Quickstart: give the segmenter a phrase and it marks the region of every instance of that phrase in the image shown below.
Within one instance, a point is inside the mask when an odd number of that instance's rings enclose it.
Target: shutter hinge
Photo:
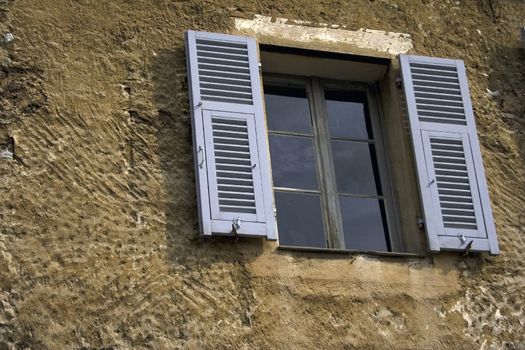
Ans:
[[[395,84],[397,88],[402,88],[403,85],[401,77],[397,77],[395,80]]]
[[[260,62],[259,61],[258,66],[259,72],[263,71],[262,70],[262,63]]]
[[[420,229],[423,229],[425,224],[425,222],[423,218],[419,217],[417,219],[417,224]]]
[[[277,212],[275,204],[273,206],[273,212],[275,219],[277,216]]]

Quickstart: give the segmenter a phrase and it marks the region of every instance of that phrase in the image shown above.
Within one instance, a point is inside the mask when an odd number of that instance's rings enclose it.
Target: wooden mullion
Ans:
[[[319,180],[321,188],[321,197],[327,244],[329,249],[344,249],[345,246],[341,215],[337,191],[337,187],[334,167],[330,144],[330,138],[328,128],[328,120],[324,96],[324,91],[318,78],[311,78],[310,83],[312,94],[312,101],[311,105],[314,112],[313,127],[315,138],[315,144],[318,157]]]

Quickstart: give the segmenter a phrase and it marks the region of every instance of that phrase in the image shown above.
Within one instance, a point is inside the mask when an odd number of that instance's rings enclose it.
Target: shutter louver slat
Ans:
[[[415,74],[413,70],[412,73],[412,79],[415,81],[421,81],[426,83],[430,83],[439,82],[448,83],[447,86],[459,88],[459,82],[457,78],[453,78],[445,76],[434,74]]]
[[[436,98],[417,98],[416,96],[416,102],[420,104],[423,104],[437,106],[442,105],[456,107],[462,107],[462,103],[461,102],[457,102],[453,100],[440,99]]]
[[[463,63],[457,60],[443,59],[417,56],[401,55],[400,60],[418,176],[421,197],[429,246],[431,251],[448,250],[460,250],[468,248],[474,251],[487,251],[494,255],[499,253],[495,230],[477,136]]]
[[[447,82],[441,81],[438,79],[433,79],[430,77],[422,77],[418,78],[413,76],[414,86],[420,86],[424,88],[432,88],[434,87],[446,89],[450,91],[454,91],[454,90],[458,91],[460,90],[459,85],[457,82]]]
[[[251,100],[245,100],[238,98],[234,98],[223,96],[219,96],[203,95],[205,94],[201,95],[201,96],[203,100],[208,101],[219,102],[223,102],[235,104],[252,104]]]
[[[232,78],[222,78],[201,76],[201,82],[206,82],[218,84],[223,84],[227,85],[236,86],[240,88],[247,87],[251,89],[250,84],[251,84],[249,80],[245,80]]]
[[[451,94],[432,92],[431,92],[420,91],[415,93],[415,97],[418,98],[436,99],[444,101],[449,101],[454,102],[452,101],[457,101],[461,102],[461,96]]]
[[[243,51],[247,51],[247,47],[245,43],[244,42],[234,43],[236,42],[226,41],[210,40],[197,38],[196,40],[197,46],[202,45],[207,45],[211,47],[216,47],[219,49],[229,48],[233,48],[242,49]]]
[[[250,88],[234,85],[229,84],[209,83],[201,83],[201,87],[204,89],[221,90],[223,90],[225,86],[230,91],[235,91],[242,92],[246,93],[251,91],[251,89]]]
[[[243,75],[247,78],[249,78],[249,69],[242,67],[217,63],[212,64],[204,63],[199,63],[199,70],[201,71],[205,71],[216,72],[219,74],[223,73],[221,72],[228,73],[237,73]]]
[[[220,57],[216,57],[219,55],[214,56],[210,55],[208,57],[206,56],[202,56],[199,58],[199,62],[201,63],[221,65],[228,66],[239,67],[249,69],[249,64],[246,58],[247,57],[242,57],[242,56],[237,59],[225,59]]]
[[[410,67],[430,70],[434,70],[442,72],[453,72],[454,76],[457,76],[456,71],[457,73],[456,67],[452,66],[440,65],[435,65],[426,63],[422,63],[412,62]],[[405,57],[407,57],[406,54]]]
[[[453,70],[454,71],[445,71],[436,69],[428,68],[428,66],[427,66],[420,68],[419,69],[417,65],[412,65],[412,69],[411,70],[413,74],[421,74],[425,75],[436,76],[451,77],[457,80],[457,72]]]
[[[277,229],[273,212],[273,196],[269,166],[269,154],[262,101],[261,85],[258,66],[257,47],[254,39],[246,37],[203,32],[187,31],[186,36],[187,61],[191,103],[193,137],[194,141],[199,217],[201,230],[204,235],[218,234],[222,235],[263,236],[273,240],[277,238]]]

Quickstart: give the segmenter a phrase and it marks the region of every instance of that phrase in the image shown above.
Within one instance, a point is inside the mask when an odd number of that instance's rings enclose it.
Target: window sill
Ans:
[[[411,258],[427,258],[429,254],[419,253],[390,252],[372,251],[363,251],[343,249],[314,248],[310,247],[301,247],[293,246],[279,245],[277,249],[281,250],[296,251],[325,253],[329,254],[333,253],[342,254],[349,254],[351,255],[356,254],[380,256],[390,257]]]

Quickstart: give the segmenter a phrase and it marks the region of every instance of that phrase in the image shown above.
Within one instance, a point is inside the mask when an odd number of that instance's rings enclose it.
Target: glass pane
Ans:
[[[313,139],[308,137],[303,137],[269,134],[272,169],[274,186],[301,189],[317,190],[318,186],[313,144]]]
[[[340,196],[340,204],[346,248],[363,251],[388,251],[388,246],[386,236],[386,223],[384,206],[382,200],[365,198],[356,198]]]
[[[329,128],[331,137],[345,138],[369,139],[373,139],[373,135],[366,108],[366,95],[360,92],[344,91],[333,91],[325,90],[326,107],[327,111]]]
[[[297,132],[301,133],[312,134],[312,129],[308,101],[305,88],[298,88],[271,86],[265,86],[264,89],[268,128],[271,131]]]
[[[381,195],[381,189],[377,167],[374,145],[363,142],[341,141],[332,141],[332,151],[334,159],[337,187],[339,192],[356,194],[371,195]]]
[[[325,240],[320,201],[320,195],[314,194],[290,193],[276,191],[275,196],[279,237],[279,244],[283,245],[303,247],[314,247],[325,248],[326,244]]]

